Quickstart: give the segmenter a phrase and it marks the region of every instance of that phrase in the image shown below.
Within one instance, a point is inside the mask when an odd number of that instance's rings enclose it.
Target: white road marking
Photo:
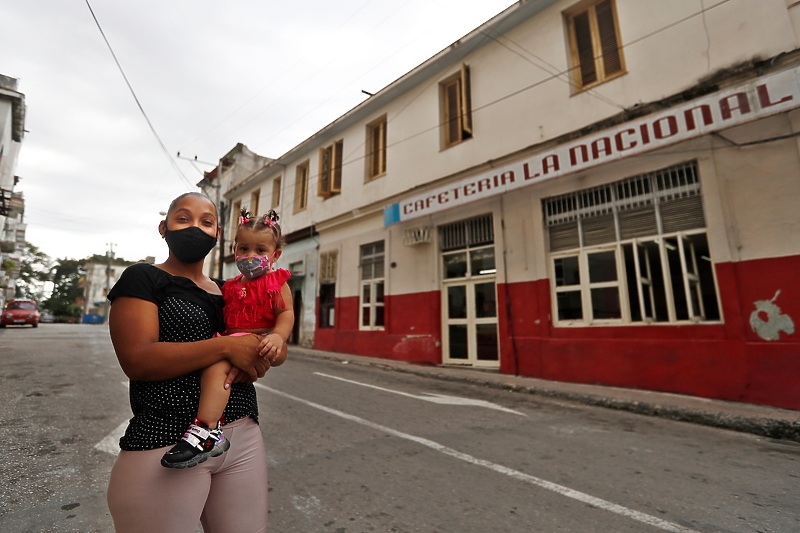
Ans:
[[[124,433],[128,425],[128,419],[122,423],[114,430],[106,436],[99,442],[94,447],[100,451],[105,452],[116,456],[119,452],[119,440]]]
[[[637,511],[625,507],[555,483],[488,461],[458,451],[433,441],[396,430],[338,410],[291,395],[256,382],[255,386],[272,393],[308,406],[396,437],[411,441],[444,454],[474,465],[480,466],[520,481],[534,485],[552,492],[631,519],[673,533],[700,533],[695,530]]]
[[[518,411],[503,407],[493,403],[481,400],[445,395],[430,393],[426,396],[422,396],[380,387],[335,376],[319,372],[315,372],[314,374],[325,377],[378,390],[433,403],[445,405],[455,405],[481,407],[497,410],[522,416],[528,416],[523,413]]]
[[[119,439],[123,436],[129,422],[127,419],[94,446],[98,450],[116,456],[119,452]],[[128,389],[130,385],[127,380],[121,383]]]

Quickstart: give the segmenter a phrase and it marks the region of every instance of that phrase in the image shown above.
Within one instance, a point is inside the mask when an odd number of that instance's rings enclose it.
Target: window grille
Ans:
[[[444,225],[439,227],[440,246],[442,251],[452,250],[456,249],[485,244],[490,244],[494,242],[493,223],[493,216],[489,214],[470,219]]]
[[[616,241],[618,232],[620,239],[625,239],[705,227],[700,184],[695,161],[624,179],[619,182],[572,193],[544,200],[545,223],[549,230],[551,251],[565,250],[575,246],[582,240],[582,245],[586,246]],[[661,228],[658,222],[660,214]]]

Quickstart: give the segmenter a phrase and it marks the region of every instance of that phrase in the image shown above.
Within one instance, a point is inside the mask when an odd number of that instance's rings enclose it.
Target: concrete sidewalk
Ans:
[[[309,349],[291,345],[290,356],[325,358],[331,360],[369,366],[450,381],[459,381],[597,406],[628,411],[644,415],[654,416],[754,434],[771,438],[800,442],[800,411],[789,410],[751,404],[724,401],[674,394],[596,385],[577,384],[501,374],[497,372],[460,367],[417,365],[399,361]]]

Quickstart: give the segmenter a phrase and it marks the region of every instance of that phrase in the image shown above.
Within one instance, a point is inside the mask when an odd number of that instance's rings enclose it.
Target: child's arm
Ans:
[[[275,310],[276,319],[276,323],[271,333],[264,336],[259,347],[260,354],[268,359],[271,366],[279,366],[285,361],[287,354],[284,345],[291,334],[294,323],[294,316],[293,303],[291,291],[288,285],[284,283],[281,288],[281,294],[284,304],[284,308]]]

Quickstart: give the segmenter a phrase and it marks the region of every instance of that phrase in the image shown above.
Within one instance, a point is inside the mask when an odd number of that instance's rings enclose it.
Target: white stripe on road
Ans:
[[[430,393],[426,396],[417,395],[385,388],[369,384],[351,380],[319,372],[313,372],[317,375],[373,389],[400,395],[415,399],[443,405],[455,405],[481,407],[497,410],[527,417],[524,413],[500,406],[496,404],[486,401],[460,397]]]
[[[105,452],[116,456],[119,452],[119,440],[124,434],[129,422],[127,420],[122,423],[113,431],[106,436],[99,442],[94,447],[100,451]]]
[[[439,452],[477,466],[481,466],[514,479],[540,487],[555,493],[663,530],[675,533],[699,533],[694,530],[682,526],[590,495],[552,482],[463,453],[433,441],[402,432],[335,409],[293,396],[256,382],[255,386],[272,393],[308,406],[394,436],[411,441]]]
[[[119,452],[119,439],[123,436],[129,422],[127,419],[95,445],[95,449],[116,456]],[[127,388],[130,386],[129,381],[125,381],[121,383]]]

